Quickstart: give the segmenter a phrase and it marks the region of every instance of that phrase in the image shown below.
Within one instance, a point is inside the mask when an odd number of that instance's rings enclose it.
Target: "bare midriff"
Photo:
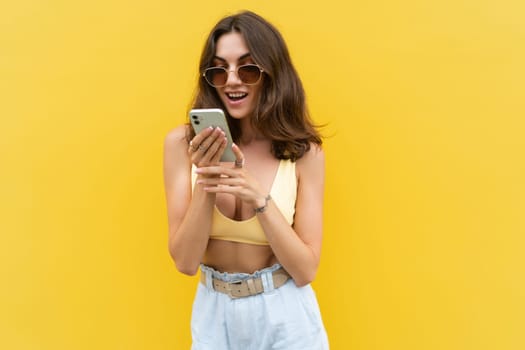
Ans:
[[[207,249],[202,262],[206,265],[211,267],[218,271],[232,273],[240,272],[251,273],[273,265],[278,262],[269,245],[256,245],[229,241],[210,239],[208,243]]]

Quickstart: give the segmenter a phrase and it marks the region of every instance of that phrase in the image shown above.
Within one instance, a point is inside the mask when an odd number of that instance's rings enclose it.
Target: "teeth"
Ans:
[[[228,96],[231,98],[241,98],[247,95],[246,93],[228,93]]]

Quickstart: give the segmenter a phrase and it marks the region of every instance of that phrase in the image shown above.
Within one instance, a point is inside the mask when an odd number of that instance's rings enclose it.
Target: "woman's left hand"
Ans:
[[[208,177],[198,180],[196,184],[202,184],[205,191],[212,193],[228,193],[233,195],[256,208],[264,205],[266,196],[261,189],[259,183],[248,173],[244,167],[244,155],[237,145],[233,144],[232,149],[236,157],[236,159],[234,167],[220,166],[211,166],[198,168],[196,171],[197,174],[210,175],[216,175],[216,177]]]

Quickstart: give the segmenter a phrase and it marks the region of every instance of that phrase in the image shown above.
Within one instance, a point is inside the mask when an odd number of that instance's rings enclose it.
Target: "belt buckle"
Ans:
[[[227,283],[227,294],[228,294],[230,298],[235,299],[241,298],[243,296],[237,295],[233,295],[232,292],[232,285],[242,285],[244,281],[240,279],[238,280],[231,281]]]

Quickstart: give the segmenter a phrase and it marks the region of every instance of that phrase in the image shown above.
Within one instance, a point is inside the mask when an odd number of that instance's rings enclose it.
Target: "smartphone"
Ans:
[[[196,134],[208,127],[219,127],[226,135],[227,141],[227,145],[221,158],[220,161],[225,162],[234,162],[236,158],[232,150],[232,139],[231,135],[224,112],[220,109],[216,108],[210,109],[192,109],[189,114],[190,122]]]

